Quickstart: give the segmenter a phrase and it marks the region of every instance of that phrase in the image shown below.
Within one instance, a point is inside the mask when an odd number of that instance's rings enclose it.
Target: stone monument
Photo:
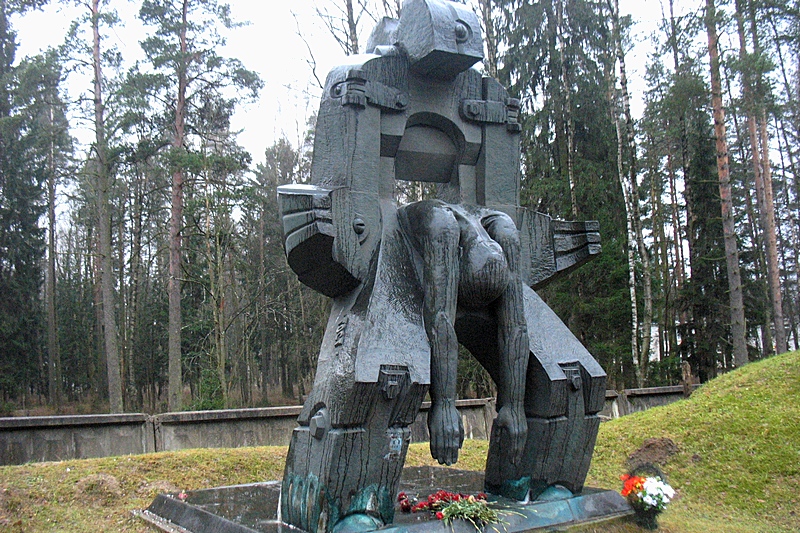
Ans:
[[[395,497],[410,438],[410,428],[428,392],[433,403],[428,417],[432,456],[445,465],[455,463],[465,434],[455,404],[459,342],[488,370],[498,389],[498,415],[493,424],[485,477],[486,491],[520,500],[534,499],[553,486],[579,494],[589,467],[605,393],[605,372],[533,290],[588,261],[600,251],[598,223],[560,222],[519,206],[519,103],[497,82],[472,67],[482,59],[483,45],[478,18],[465,5],[445,0],[406,0],[399,20],[384,18],[372,32],[365,55],[353,56],[329,73],[317,118],[311,185],[286,185],[278,190],[288,263],[302,283],[334,299],[320,351],[315,381],[292,436],[281,492],[281,520],[303,530],[320,532],[374,530],[393,521]],[[397,184],[407,182],[435,183],[436,198],[405,204]]]

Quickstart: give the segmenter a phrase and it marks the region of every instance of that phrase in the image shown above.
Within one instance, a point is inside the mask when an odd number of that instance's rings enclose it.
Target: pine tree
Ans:
[[[711,94],[716,142],[717,162],[725,252],[731,318],[730,322],[734,364],[737,367],[744,365],[748,361],[744,307],[737,241],[735,231],[729,172],[730,172],[724,110],[723,106],[716,18],[716,8],[714,0],[706,0],[705,22],[707,30],[711,77]]]
[[[16,37],[9,20],[10,14],[41,6],[44,2],[0,0],[0,393],[4,399],[28,392],[39,394],[46,390],[42,382],[44,361],[41,343],[43,316],[40,295],[42,279],[41,263],[44,258],[44,234],[38,222],[45,210],[44,193],[45,172],[38,149],[41,138],[36,120],[37,111],[31,94],[20,95],[20,71],[14,65],[17,46]]]
[[[231,88],[254,98],[263,83],[256,74],[245,69],[238,60],[222,58],[214,51],[223,47],[225,40],[218,32],[220,26],[230,30],[238,25],[231,20],[230,5],[212,0],[143,0],[139,16],[143,22],[154,29],[154,34],[142,41],[141,45],[152,68],[161,75],[158,79],[160,86],[154,87],[171,105],[172,124],[170,161],[172,178],[172,187],[169,232],[169,322],[168,333],[169,387],[169,410],[179,410],[181,406],[182,378],[181,345],[182,324],[181,291],[183,276],[183,238],[185,189],[194,157],[187,127],[192,123],[191,111],[194,99],[199,95]]]

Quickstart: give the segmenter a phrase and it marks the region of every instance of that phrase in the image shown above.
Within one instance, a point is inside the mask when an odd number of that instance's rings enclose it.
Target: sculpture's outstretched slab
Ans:
[[[278,188],[288,262],[302,282],[334,299],[319,356],[315,382],[293,433],[282,486],[282,520],[307,531],[372,530],[393,520],[394,500],[414,419],[428,391],[433,405],[428,418],[433,456],[446,465],[456,461],[464,430],[454,405],[458,343],[466,347],[489,372],[498,387],[498,416],[493,426],[486,476],[487,490],[520,499],[534,497],[556,483],[578,493],[587,473],[604,400],[605,372],[533,290],[582,264],[600,251],[597,223],[559,222],[519,206],[519,105],[498,82],[471,68],[483,55],[479,21],[464,5],[444,0],[406,0],[400,20],[384,19],[373,32],[366,55],[355,56],[329,73],[317,120],[311,185],[291,185]],[[437,183],[438,199],[402,205],[395,196],[398,180]]]

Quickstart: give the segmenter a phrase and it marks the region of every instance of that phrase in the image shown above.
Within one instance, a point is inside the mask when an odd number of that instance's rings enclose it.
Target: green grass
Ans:
[[[681,450],[663,468],[670,482],[679,492],[679,497],[660,519],[666,530],[686,532],[800,532],[800,352],[793,352],[749,365],[710,382],[696,391],[690,399],[602,424],[588,482],[600,486],[614,486],[628,455],[640,447],[645,439],[665,437],[673,440]]]
[[[790,353],[749,365],[703,386],[688,400],[602,424],[587,484],[618,490],[627,457],[641,446],[646,438],[668,437],[681,449],[663,468],[680,495],[659,520],[665,533],[800,532],[800,353]],[[0,467],[0,531],[21,532],[146,532],[151,531],[131,516],[130,510],[145,508],[159,491],[186,490],[275,479],[282,475],[286,447],[253,448],[192,450],[133,456]],[[457,468],[482,470],[488,445],[485,441],[466,441]],[[409,451],[406,465],[434,465],[426,444],[414,444]],[[632,533],[640,530],[631,524],[588,527],[586,531]]]

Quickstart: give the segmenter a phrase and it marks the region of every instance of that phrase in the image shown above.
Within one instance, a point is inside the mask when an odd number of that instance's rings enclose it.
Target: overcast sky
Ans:
[[[234,118],[233,127],[242,130],[238,141],[252,154],[254,161],[262,161],[265,148],[284,135],[295,145],[304,130],[304,119],[317,107],[320,90],[308,66],[309,53],[303,40],[297,35],[298,27],[312,48],[319,78],[323,80],[328,70],[343,59],[343,53],[321,24],[314,13],[312,0],[274,1],[230,0],[235,20],[251,22],[248,26],[236,29],[228,37],[228,46],[220,55],[239,58],[246,67],[259,73],[266,84],[259,101],[239,110]],[[41,12],[30,13],[13,21],[20,45],[18,57],[34,54],[49,46],[56,46],[62,42],[70,23],[81,15],[80,8],[51,5]],[[659,0],[621,0],[621,13],[631,13],[637,23],[634,33],[636,48],[627,56],[634,100],[634,115],[641,115],[641,98],[637,97],[645,87],[642,78],[649,48],[648,36],[654,31],[661,16],[661,6]],[[112,0],[124,23],[108,38],[115,43],[124,57],[131,62],[142,57],[139,41],[145,30],[137,20],[138,2],[123,0]],[[321,6],[326,0],[316,0]]]

